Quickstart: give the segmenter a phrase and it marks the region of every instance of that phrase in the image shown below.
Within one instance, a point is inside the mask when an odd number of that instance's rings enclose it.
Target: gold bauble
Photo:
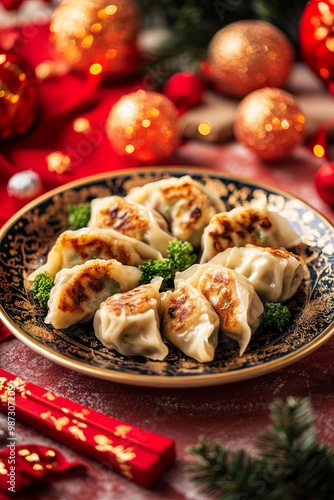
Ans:
[[[83,70],[89,70],[93,74],[104,72],[119,73],[128,67],[129,59],[133,59],[137,35],[139,30],[139,10],[136,4],[131,0],[115,0],[111,2],[104,0],[64,0],[55,10],[52,16],[50,28],[51,34],[51,40],[57,53],[73,66]]]
[[[177,110],[172,102],[165,96],[153,91],[138,90],[137,92],[130,93],[125,95],[112,107],[107,120],[106,129],[108,137],[114,149],[118,154],[129,156],[142,163],[150,163],[162,160],[167,158],[173,153],[179,142],[179,131]]]
[[[234,123],[234,132],[237,139],[243,144],[252,150],[261,158],[267,160],[277,160],[289,156],[296,146],[302,143],[305,137],[305,127],[306,119],[293,95],[280,89],[267,87],[253,92],[243,99],[237,108]]]
[[[271,24],[264,21],[252,20],[245,20],[232,23],[218,31],[211,41],[208,48],[208,58],[209,74],[217,89],[223,93],[237,97],[243,97],[255,90],[266,86],[281,87],[284,83],[290,71],[294,58],[293,49],[287,37],[277,28]]]

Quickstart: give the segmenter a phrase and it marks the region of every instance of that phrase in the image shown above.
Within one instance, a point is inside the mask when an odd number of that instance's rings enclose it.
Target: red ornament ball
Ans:
[[[252,150],[259,157],[265,160],[276,160],[288,157],[297,145],[301,144],[305,137],[305,126],[306,120],[294,96],[289,93],[277,88],[266,87],[252,92],[241,101],[237,108],[234,123],[234,132],[237,139],[243,144]]]
[[[170,77],[165,86],[164,93],[174,104],[177,108],[180,114],[200,104],[202,100],[205,87],[203,80],[196,74],[189,72],[179,72]]]
[[[329,162],[321,166],[316,173],[314,179],[314,184],[317,191],[322,200],[332,207],[334,207],[334,162]]]
[[[218,91],[231,96],[242,97],[257,89],[268,86],[281,87],[285,82],[292,66],[294,58],[293,48],[287,37],[277,28],[268,22],[256,20],[243,20],[229,24],[217,32],[211,41],[208,48],[208,64],[209,74]]]
[[[36,79],[34,74],[29,65],[15,54],[0,51],[0,139],[4,139],[23,134],[29,129],[37,117],[38,109],[38,95]]]
[[[334,27],[334,3],[330,0],[310,0],[307,4],[301,17],[299,35],[300,46],[303,58],[310,68],[327,84],[334,82],[334,39],[333,35]]]
[[[172,154],[179,143],[179,133],[178,116],[177,111],[173,103],[165,96],[157,92],[151,91],[146,91],[141,89],[136,92],[126,94],[118,100],[111,109],[107,119],[106,128],[107,135],[114,149],[119,155],[131,157],[137,161],[150,164],[166,159]]]

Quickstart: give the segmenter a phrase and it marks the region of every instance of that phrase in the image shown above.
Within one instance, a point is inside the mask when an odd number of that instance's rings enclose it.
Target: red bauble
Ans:
[[[38,112],[38,102],[36,78],[32,70],[26,62],[13,53],[8,53],[0,51],[0,138],[2,139],[23,134],[28,130],[35,120]]]
[[[165,86],[164,93],[174,104],[180,113],[182,113],[200,104],[201,103],[205,87],[203,80],[196,74],[189,72],[179,72],[170,77]]]
[[[334,39],[333,35],[334,27],[334,3],[330,0],[311,0],[306,6],[301,18],[300,25],[300,46],[304,60],[313,71],[328,85],[334,81]]]
[[[331,163],[326,163],[320,167],[315,176],[314,181],[315,187],[319,195],[322,199],[324,201],[329,205],[334,207],[334,162],[329,162]]]

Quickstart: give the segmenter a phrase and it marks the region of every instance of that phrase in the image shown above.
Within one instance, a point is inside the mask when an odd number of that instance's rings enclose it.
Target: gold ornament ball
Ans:
[[[114,149],[118,154],[130,156],[141,163],[151,163],[168,158],[173,152],[179,143],[179,135],[178,116],[176,108],[172,102],[165,96],[153,91],[137,90],[139,91],[124,95],[111,109],[107,120],[106,127],[107,135]]]
[[[133,58],[140,23],[139,8],[132,0],[115,0],[111,2],[104,0],[63,0],[55,10],[52,16],[50,25],[51,41],[56,52],[74,67],[83,70],[89,70],[93,75],[101,72],[120,73],[123,69],[128,67],[128,60]]]
[[[236,138],[243,144],[252,150],[260,158],[266,160],[278,160],[289,156],[295,148],[304,141],[306,120],[294,96],[287,92],[277,88],[267,88],[257,90],[251,93],[241,101],[237,108],[234,121],[234,133]]]
[[[266,86],[280,87],[284,84],[291,69],[294,58],[293,48],[288,39],[280,30],[268,22],[255,20],[245,20],[232,23],[218,31],[211,41],[208,48],[208,58],[209,74],[217,89],[223,93],[237,97],[243,97],[253,91]]]

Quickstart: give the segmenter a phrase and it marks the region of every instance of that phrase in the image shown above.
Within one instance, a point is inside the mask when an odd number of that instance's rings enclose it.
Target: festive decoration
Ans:
[[[326,203],[332,207],[334,207],[334,162],[327,162],[321,166],[318,170],[315,175],[314,181],[315,187],[319,195]]]
[[[51,482],[57,479],[64,479],[71,474],[73,478],[86,472],[86,467],[79,462],[68,462],[64,456],[57,450],[47,447],[33,444],[17,445],[14,440],[8,438],[6,448],[0,452],[0,496],[2,491],[7,494],[14,493],[22,493],[32,488],[36,489],[44,483]]]
[[[304,60],[309,66],[330,88],[334,81],[334,38],[333,34],[334,28],[334,3],[330,0],[311,0],[306,6],[300,21],[300,46]],[[334,87],[331,92],[334,94]]]
[[[0,104],[1,108],[0,125],[0,138],[3,139],[23,134],[29,129],[37,117],[38,109],[38,96],[36,80],[32,70],[29,65],[14,53],[7,53],[0,50]]]
[[[305,124],[306,120],[304,115],[300,109],[296,99],[290,94],[280,89],[267,87],[253,92],[243,99],[237,108],[234,125],[234,132],[237,139],[256,153],[260,158],[268,160],[277,160],[288,156],[293,150],[298,145],[304,140],[305,134]]]
[[[334,498],[334,450],[317,439],[316,435],[315,418],[309,398],[300,398],[288,397],[286,401],[276,400],[270,405],[271,415],[271,425],[258,437],[257,446],[257,457],[252,457],[243,449],[233,451],[227,450],[220,441],[201,439],[197,445],[192,446],[190,450],[198,459],[197,463],[191,464],[189,468],[192,475],[192,479],[217,498],[250,498],[256,500],[267,498],[311,499],[315,498],[330,499]]]
[[[189,72],[179,72],[170,77],[165,86],[164,93],[174,104],[177,108],[180,114],[182,114],[186,111],[200,104],[201,103],[205,87],[203,80],[196,74]]]
[[[7,186],[7,191],[8,195],[14,199],[17,205],[24,205],[38,196],[43,192],[42,184],[40,176],[35,172],[31,170],[26,170],[17,173],[12,176],[9,180]]]
[[[64,0],[55,10],[52,17],[50,28],[52,41],[56,50],[60,54],[72,65],[76,68],[87,70],[94,75],[104,72],[119,74],[132,70],[135,64],[136,48],[136,39],[139,28],[139,10],[136,4],[131,0],[114,0],[110,2],[106,0]]]
[[[156,92],[150,91],[139,90],[136,92],[127,94],[120,99],[112,108],[109,114],[106,125],[107,133],[113,147],[118,154],[123,155],[128,155],[137,160],[144,163],[150,163],[168,158],[172,154],[179,142],[179,135],[177,111],[172,102],[166,97]]]
[[[72,172],[71,158],[68,155],[64,154],[60,151],[54,151],[46,156],[46,161],[48,168],[49,172],[54,172],[59,174],[70,173]]]
[[[267,86],[279,87],[283,85],[290,71],[294,57],[292,47],[289,41],[282,32],[269,23],[262,21],[250,20],[248,21],[238,21],[227,26],[218,31],[211,41],[208,48],[208,66],[209,74],[215,85],[220,92],[237,97],[243,97],[252,91]]]

